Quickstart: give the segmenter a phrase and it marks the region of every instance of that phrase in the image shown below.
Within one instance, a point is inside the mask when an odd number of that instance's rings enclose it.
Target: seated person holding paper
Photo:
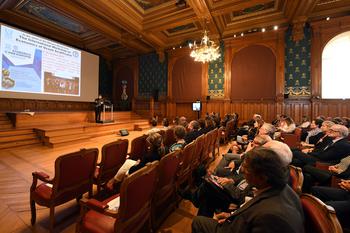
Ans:
[[[192,233],[218,233],[231,232],[229,233],[269,232],[304,233],[303,212],[301,205],[300,200],[296,193],[287,185],[288,175],[286,164],[281,160],[281,156],[272,150],[265,148],[256,148],[246,153],[244,161],[242,165],[242,171],[248,184],[256,188],[254,192],[254,197],[234,212],[230,213],[219,213],[213,218],[199,216],[195,217],[192,223]]]
[[[218,209],[225,210],[232,208],[232,206],[239,206],[245,199],[245,197],[252,194],[252,187],[248,185],[243,176],[237,168],[236,164],[237,160],[233,160],[225,167],[223,167],[225,162],[221,161],[215,171],[215,176],[206,176],[204,181],[194,193],[191,193],[183,197],[190,199],[197,208],[198,206],[198,211],[197,215],[212,217],[214,213],[214,211]],[[292,153],[287,145],[281,142],[272,140],[264,144],[263,147],[270,148],[275,151],[282,161],[285,166],[288,166],[291,161]],[[259,148],[262,145],[258,145],[253,148]],[[260,137],[256,137],[255,140]]]
[[[127,159],[120,169],[118,171],[116,175],[112,179],[108,181],[107,186],[108,189],[112,190],[115,183],[121,182],[124,178],[126,175],[131,174],[141,168],[145,166],[147,163],[152,162],[156,160],[160,160],[163,155],[165,155],[165,149],[163,145],[163,141],[161,135],[157,133],[152,133],[147,137],[146,141],[148,145],[148,152],[141,160],[137,160],[137,161],[131,159]]]

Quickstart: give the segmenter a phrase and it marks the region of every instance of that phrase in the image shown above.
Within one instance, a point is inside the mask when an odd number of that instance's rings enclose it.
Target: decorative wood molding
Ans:
[[[282,28],[277,31],[268,32],[249,35],[233,39],[224,40],[225,44],[225,78],[224,82],[225,92],[225,99],[231,99],[231,86],[231,65],[234,57],[238,52],[244,48],[254,45],[261,45],[270,48],[276,58],[276,96],[283,96],[284,90],[284,43],[284,36],[286,28]]]

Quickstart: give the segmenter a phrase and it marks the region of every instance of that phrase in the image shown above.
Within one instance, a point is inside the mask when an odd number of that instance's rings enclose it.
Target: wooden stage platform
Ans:
[[[126,129],[130,131],[146,129],[150,127],[149,120],[138,115],[132,112],[114,112],[113,115],[114,122],[108,123],[94,123],[94,112],[42,112],[34,113],[22,112],[0,113],[0,149],[28,145],[41,144],[52,147],[103,136],[109,135],[118,134],[120,129]],[[107,115],[106,119],[110,119],[111,115]]]

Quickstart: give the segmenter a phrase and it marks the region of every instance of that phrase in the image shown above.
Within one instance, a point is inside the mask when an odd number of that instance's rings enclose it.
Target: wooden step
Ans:
[[[41,144],[41,143],[37,138],[33,138],[33,139],[17,141],[15,141],[4,143],[0,143],[0,149],[12,148],[15,147],[31,145]]]
[[[87,135],[71,135],[73,136],[68,136],[56,137],[50,138],[46,140],[45,140],[44,144],[50,147],[53,147],[63,143],[67,143],[70,142],[72,143],[83,140],[87,140],[91,138],[91,136]]]
[[[33,129],[11,129],[9,130],[0,130],[0,137],[6,136],[21,135],[26,134],[30,134],[34,132]]]
[[[1,132],[3,130],[8,130],[13,129],[13,128],[12,124],[0,124],[0,128]]]
[[[0,143],[4,143],[18,141],[27,140],[36,138],[36,134],[33,132],[26,134],[15,135],[3,136],[0,137]]]

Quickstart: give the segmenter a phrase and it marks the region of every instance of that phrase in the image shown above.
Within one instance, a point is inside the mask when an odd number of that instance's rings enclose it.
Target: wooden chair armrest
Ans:
[[[86,199],[84,198],[80,200],[81,207],[84,208],[90,209],[101,213],[112,217],[117,217],[118,213],[118,211],[116,211],[108,209],[108,205],[101,202],[95,199]]]
[[[328,172],[328,167],[332,165],[329,163],[321,162],[317,161],[315,165],[315,167],[320,169],[323,170],[327,170]]]
[[[52,180],[49,179],[50,176],[44,172],[34,172],[32,173],[33,179],[38,179],[44,182],[51,183],[52,183]]]

